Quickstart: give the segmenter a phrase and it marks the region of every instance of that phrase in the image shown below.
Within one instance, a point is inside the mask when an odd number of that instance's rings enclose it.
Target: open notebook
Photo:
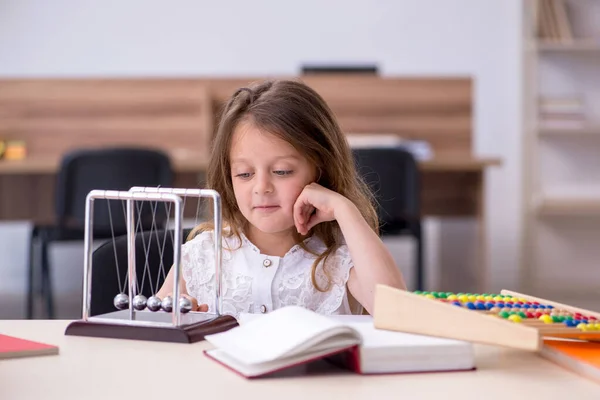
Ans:
[[[370,316],[326,317],[300,307],[288,306],[264,315],[244,315],[239,318],[240,326],[219,334],[210,335],[205,338],[215,348],[204,352],[207,356],[247,378],[253,378],[267,375],[314,361],[323,360],[361,374],[398,373],[471,370],[475,368],[474,352],[471,343],[453,340],[375,329]]]

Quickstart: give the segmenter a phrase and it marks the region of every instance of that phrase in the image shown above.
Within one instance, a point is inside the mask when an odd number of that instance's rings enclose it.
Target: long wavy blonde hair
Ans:
[[[377,233],[379,223],[375,208],[373,196],[368,187],[358,174],[350,147],[331,110],[322,97],[314,90],[302,82],[294,80],[269,80],[238,89],[224,106],[216,134],[213,140],[211,156],[207,172],[207,187],[215,190],[221,195],[223,224],[224,230],[223,235],[230,237],[235,235],[241,241],[241,232],[246,233],[248,221],[241,214],[236,201],[233,188],[229,155],[234,130],[241,121],[250,121],[257,128],[273,134],[289,143],[312,163],[321,174],[317,183],[346,197],[355,204],[373,230]],[[320,262],[326,263],[327,258],[344,242],[340,227],[336,221],[319,223],[308,233],[319,237],[324,243],[327,249],[321,254],[317,254],[311,270],[311,280],[317,290],[327,291],[332,279],[324,268],[323,270],[329,281],[327,288],[320,288],[316,281],[316,269]],[[201,232],[214,229],[212,223],[203,223],[194,229],[188,236],[188,240]],[[305,245],[294,229],[297,242],[303,249],[312,253]]]

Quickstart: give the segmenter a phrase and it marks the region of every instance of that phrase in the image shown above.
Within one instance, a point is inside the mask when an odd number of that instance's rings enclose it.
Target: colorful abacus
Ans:
[[[523,323],[534,326],[542,326],[552,324],[562,324],[567,327],[580,329],[582,331],[600,331],[600,321],[596,316],[556,308],[550,304],[543,304],[537,301],[531,301],[526,298],[500,294],[483,294],[440,292],[416,291],[412,293],[443,302],[451,303],[456,306],[467,308],[471,310],[484,311],[488,314],[494,315],[518,323]]]
[[[600,313],[518,293],[504,290],[499,294],[487,294],[440,292],[407,292],[384,286],[378,286],[376,296],[374,318],[375,326],[379,328],[499,345],[530,350],[539,350],[545,338],[557,337],[593,341],[600,341]]]

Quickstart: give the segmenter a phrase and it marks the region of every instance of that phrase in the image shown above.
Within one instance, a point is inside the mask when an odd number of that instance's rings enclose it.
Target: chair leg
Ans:
[[[34,227],[32,231],[30,236],[29,251],[28,268],[27,283],[27,293],[26,316],[27,319],[33,319],[34,310],[33,312],[35,297],[35,289],[34,280],[36,276],[35,271],[36,271],[35,264],[35,252],[36,240],[38,237],[38,233],[36,228]]]
[[[48,251],[48,241],[46,238],[42,238],[41,248],[42,280],[42,291],[45,299],[46,311],[47,316],[50,320],[54,318],[54,312],[53,295],[51,277],[49,264]]]
[[[421,291],[425,290],[425,282],[424,259],[424,244],[423,235],[421,227],[421,224],[419,224],[416,230],[415,238],[417,243],[416,248],[415,260],[416,276],[416,289]]]

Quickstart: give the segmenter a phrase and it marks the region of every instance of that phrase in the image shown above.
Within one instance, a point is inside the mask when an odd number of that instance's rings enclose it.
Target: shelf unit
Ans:
[[[525,0],[523,4],[523,33],[524,157],[524,239],[522,263],[521,288],[525,292],[557,299],[589,301],[590,294],[594,293],[599,306],[600,280],[600,67],[600,0]]]

